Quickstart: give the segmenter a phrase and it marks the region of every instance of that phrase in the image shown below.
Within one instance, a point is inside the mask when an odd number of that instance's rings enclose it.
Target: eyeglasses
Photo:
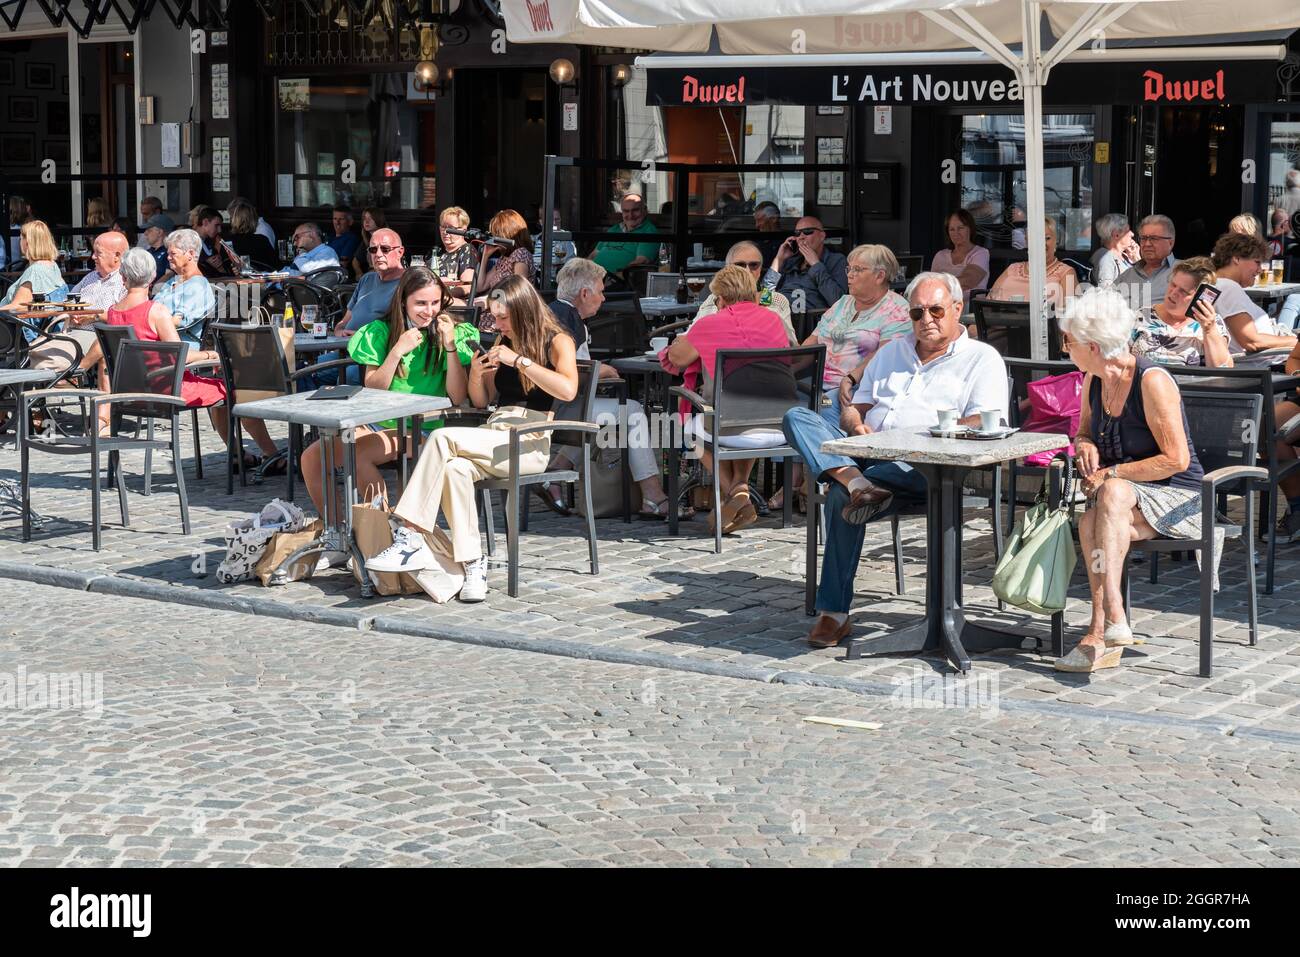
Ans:
[[[764,264],[760,261],[734,261],[731,265],[739,266],[754,271],[760,269]]]
[[[386,255],[399,247],[383,245],[370,245],[368,248],[369,253],[374,254],[381,253]]]
[[[1173,237],[1169,236],[1155,235],[1144,235],[1139,237],[1139,242],[1142,244],[1159,242],[1160,241],[1172,241]]]
[[[847,274],[852,275],[863,273],[869,273],[875,271],[871,267],[852,265],[846,268]]]
[[[933,319],[939,319],[943,318],[947,311],[947,307],[941,304],[932,304],[927,307],[912,307],[908,312],[911,321],[916,322],[921,321],[927,311]]]
[[[809,236],[822,231],[820,228],[812,227],[803,228],[794,230],[794,235]]]

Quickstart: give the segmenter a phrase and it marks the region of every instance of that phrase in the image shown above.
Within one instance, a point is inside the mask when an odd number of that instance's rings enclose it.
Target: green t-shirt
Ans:
[[[389,391],[430,396],[446,396],[446,360],[433,335],[426,335],[420,346],[404,356],[389,386]],[[389,329],[387,320],[373,320],[360,329],[349,339],[348,354],[362,366],[381,366],[386,359],[389,349]],[[457,353],[462,365],[469,365],[474,354],[468,343],[479,340],[479,332],[472,324],[460,323],[454,329]],[[424,421],[425,430],[439,428],[443,424],[441,418],[431,418]],[[377,424],[385,429],[397,429],[397,420],[388,420]],[[430,366],[430,349],[435,350]]]
[[[591,259],[611,273],[620,272],[641,256],[651,263],[658,262],[659,243],[606,241],[601,241],[597,245]],[[657,227],[647,218],[639,226],[627,233],[623,231],[621,223],[613,226],[608,232],[623,235],[633,233],[657,233]]]

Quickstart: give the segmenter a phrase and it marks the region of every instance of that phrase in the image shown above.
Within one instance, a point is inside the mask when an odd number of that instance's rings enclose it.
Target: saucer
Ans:
[[[1019,431],[1019,427],[1004,427],[994,430],[986,432],[979,429],[973,428],[967,430],[965,437],[969,439],[977,440],[990,441],[1005,438]]]
[[[966,426],[957,425],[953,429],[947,430],[937,426],[929,428],[929,434],[934,437],[939,438],[955,438],[964,437],[973,430]]]

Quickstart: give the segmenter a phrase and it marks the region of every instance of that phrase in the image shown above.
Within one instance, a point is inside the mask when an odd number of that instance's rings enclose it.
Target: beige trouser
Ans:
[[[35,369],[62,372],[69,368],[75,356],[73,346],[63,338],[41,343],[30,348],[31,367]],[[74,340],[81,346],[83,359],[97,341],[95,331],[85,329],[72,329],[56,333]]]
[[[505,407],[494,413],[485,426],[477,428],[444,427],[433,432],[426,441],[417,464],[394,511],[399,518],[424,530],[435,529],[440,509],[446,517],[451,535],[454,560],[461,562],[474,561],[482,557],[473,483],[488,477],[503,478],[509,476],[509,425],[547,421],[551,415],[518,407]],[[533,474],[545,471],[549,460],[550,442],[549,433],[521,436],[519,474]]]

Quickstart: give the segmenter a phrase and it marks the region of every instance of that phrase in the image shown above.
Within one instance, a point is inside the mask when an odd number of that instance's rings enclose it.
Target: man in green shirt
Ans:
[[[591,259],[603,267],[607,273],[621,278],[624,270],[631,266],[657,261],[659,244],[655,242],[603,241],[596,245]],[[621,203],[622,222],[614,225],[608,232],[615,233],[658,233],[655,225],[647,219],[647,212],[644,200],[640,194],[629,192],[623,196]]]

